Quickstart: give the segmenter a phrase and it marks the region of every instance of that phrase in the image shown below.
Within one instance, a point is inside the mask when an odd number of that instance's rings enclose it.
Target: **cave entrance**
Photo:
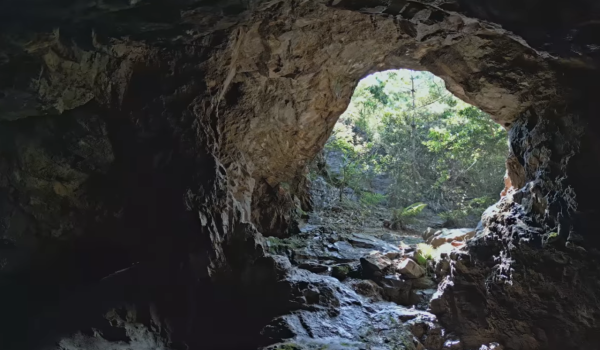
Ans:
[[[438,282],[432,279],[434,265],[443,253],[449,253],[475,235],[476,227],[484,211],[499,200],[504,188],[505,162],[508,153],[507,131],[486,113],[460,100],[447,90],[443,80],[428,72],[403,69],[378,72],[363,78],[357,86],[346,111],[340,116],[323,150],[309,165],[313,211],[305,214],[298,234],[286,239],[268,237],[270,249],[276,254],[287,254],[296,266],[321,274],[329,274],[350,284],[371,281],[384,288],[382,297],[401,305],[426,309]],[[387,264],[412,264],[412,270],[381,278],[391,270]],[[386,289],[388,283],[394,284],[394,288]]]
[[[311,167],[310,174],[313,184],[312,198],[316,208],[310,223],[331,225],[342,231],[358,230],[379,233],[385,228],[405,233],[420,234],[428,227],[441,228],[475,227],[485,209],[497,201],[504,187],[505,160],[508,153],[507,132],[484,112],[458,99],[447,90],[443,81],[430,73],[401,69],[374,73],[362,79],[356,88],[347,110],[341,115],[323,151]]]

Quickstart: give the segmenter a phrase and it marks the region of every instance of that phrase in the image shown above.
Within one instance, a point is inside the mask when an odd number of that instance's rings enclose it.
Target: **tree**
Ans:
[[[372,157],[370,144],[356,144],[357,140],[357,136],[350,133],[343,133],[339,132],[328,141],[326,148],[328,150],[340,153],[341,159],[340,170],[338,174],[334,175],[331,179],[333,183],[339,190],[339,201],[343,202],[343,193],[346,188],[352,188],[355,192],[360,193],[368,176],[367,169],[367,160]]]
[[[392,182],[387,191],[388,203],[395,208],[406,207],[417,202],[423,202],[436,210],[454,212],[472,208],[477,211],[498,196],[503,186],[504,162],[507,151],[506,133],[502,127],[494,123],[488,115],[456,98],[445,89],[443,81],[429,73],[405,71],[389,71],[371,75],[359,83],[348,109],[340,119],[328,144],[328,149],[336,149],[344,154],[344,164],[341,171],[339,186],[355,188],[360,192],[368,192],[368,179],[377,174],[384,174],[392,178]]]

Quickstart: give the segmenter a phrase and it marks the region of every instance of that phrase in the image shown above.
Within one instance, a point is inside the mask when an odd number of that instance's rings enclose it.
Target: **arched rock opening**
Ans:
[[[487,234],[471,244],[471,258],[456,257],[454,284],[445,294],[439,316],[446,326],[461,336],[467,348],[486,341],[500,341],[509,349],[584,349],[597,347],[596,262],[597,166],[597,40],[594,31],[600,10],[591,0],[551,7],[529,0],[524,7],[500,6],[498,2],[259,1],[244,5],[234,2],[99,2],[93,5],[77,1],[65,7],[49,2],[36,8],[37,1],[1,5],[3,15],[0,56],[0,216],[2,220],[0,263],[7,316],[3,316],[2,340],[13,347],[38,349],[63,339],[63,349],[128,342],[150,341],[171,349],[199,346],[239,348],[257,343],[258,328],[241,329],[239,339],[218,339],[230,326],[238,329],[286,312],[287,292],[263,287],[282,278],[280,261],[265,256],[261,235],[286,235],[293,195],[308,207],[303,172],[306,164],[323,146],[338,116],[344,111],[357,81],[369,72],[394,68],[425,69],[443,78],[452,93],[489,113],[509,129],[512,154],[507,164],[513,185],[520,188],[512,200],[501,203],[497,212],[486,217]],[[523,10],[545,7],[543,18],[531,22]],[[512,286],[489,278],[509,275]],[[256,298],[254,307],[239,301],[250,295]],[[547,243],[551,231],[557,230],[558,241]],[[514,34],[485,19],[507,26]],[[27,321],[41,319],[36,327]],[[245,307],[248,317],[238,317]]]

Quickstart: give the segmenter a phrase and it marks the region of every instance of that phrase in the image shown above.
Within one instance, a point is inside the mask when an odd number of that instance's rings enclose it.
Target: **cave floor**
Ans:
[[[340,208],[320,211],[300,225],[300,233],[286,239],[267,237],[267,245],[272,256],[290,261],[290,271],[286,280],[299,291],[299,309],[282,317],[267,329],[277,334],[274,338],[284,338],[282,342],[272,345],[270,349],[406,349],[463,349],[457,336],[444,330],[438,323],[435,315],[439,297],[450,268],[450,260],[445,257],[425,261],[419,260],[418,244],[426,242],[419,232],[424,227],[439,225],[440,218],[428,212],[404,230],[398,231],[387,229],[383,225],[390,212],[387,208],[376,208],[370,211],[367,216],[359,216],[356,211]]]

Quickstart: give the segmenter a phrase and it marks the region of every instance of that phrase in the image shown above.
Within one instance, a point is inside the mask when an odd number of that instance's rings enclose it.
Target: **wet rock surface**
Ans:
[[[295,249],[286,251],[294,266],[286,278],[278,283],[289,284],[293,294],[289,298],[298,309],[275,319],[262,331],[264,335],[281,342],[266,348],[271,349],[369,349],[446,349],[445,343],[458,349],[460,344],[456,337],[448,336],[433,314],[428,312],[430,300],[437,291],[434,273],[424,277],[426,269],[405,256],[407,250],[414,250],[415,246],[406,245],[408,249],[401,249],[375,237],[362,234],[336,234],[323,227],[308,227],[302,235],[287,239],[269,239],[267,244],[272,253],[284,251],[292,244]],[[315,264],[324,268],[315,271]],[[402,240],[403,236],[397,236],[394,240]],[[429,265],[433,272],[433,265]]]

